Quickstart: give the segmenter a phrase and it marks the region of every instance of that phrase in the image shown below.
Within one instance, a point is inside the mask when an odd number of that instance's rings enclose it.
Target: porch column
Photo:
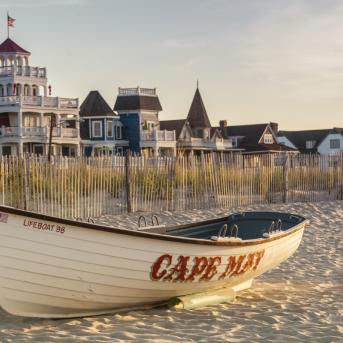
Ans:
[[[60,122],[61,118],[60,114],[57,114],[56,112],[56,127],[59,127],[60,126]]]
[[[77,144],[76,147],[76,157],[80,157],[81,155],[81,149],[80,144]]]
[[[77,131],[77,135],[79,138],[80,132],[80,120],[76,120],[75,123],[75,127]]]
[[[44,119],[44,114],[45,113],[41,112],[39,114],[39,126],[42,127],[43,127]]]
[[[18,155],[21,156],[23,155],[23,142],[19,142],[18,145]]]
[[[157,157],[159,153],[159,148],[157,147],[153,149],[153,153],[154,157]]]
[[[22,136],[22,132],[23,120],[22,110],[20,109],[19,108],[18,115],[18,135],[21,136]]]

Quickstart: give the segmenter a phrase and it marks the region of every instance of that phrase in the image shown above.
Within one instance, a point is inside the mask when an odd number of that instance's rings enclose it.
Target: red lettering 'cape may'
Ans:
[[[9,313],[22,316],[52,318],[77,317],[109,313],[119,310],[145,307],[163,303],[174,297],[226,288],[236,292],[250,287],[254,278],[275,267],[292,255],[299,246],[307,220],[297,215],[274,212],[243,212],[212,220],[170,227],[159,225],[151,227],[123,229],[58,218],[0,206],[0,306]]]

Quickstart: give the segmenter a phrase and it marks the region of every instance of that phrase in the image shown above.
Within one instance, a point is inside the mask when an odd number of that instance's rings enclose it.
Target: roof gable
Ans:
[[[224,128],[222,134],[223,132],[224,137],[244,137],[242,141],[245,144],[252,145],[259,144],[259,142],[263,134],[267,128],[269,124],[265,123],[263,124],[242,125],[234,126],[228,126]]]
[[[210,120],[209,120],[206,109],[203,102],[199,89],[197,87],[194,97],[188,114],[187,119],[192,128],[211,128]]]
[[[168,120],[160,121],[160,130],[166,130],[171,131],[175,130],[176,132],[176,138],[178,139],[187,121],[184,119],[180,120]]]
[[[318,130],[314,130],[292,131],[279,131],[278,136],[279,137],[285,136],[290,142],[300,150],[304,150],[308,151],[310,150],[306,148],[306,142],[309,141],[315,141],[315,143],[312,149],[316,149],[330,132],[332,130],[328,129],[322,129]]]
[[[81,105],[80,108],[80,117],[89,117],[96,116],[100,117],[109,116],[113,116],[115,115],[112,109],[111,108],[98,91],[90,91],[88,95]]]
[[[265,129],[260,138],[258,143],[260,144],[264,144],[264,136],[267,134],[271,134],[273,138],[273,144],[277,144],[277,140],[276,136],[274,132],[270,126],[269,124],[268,124]]]
[[[0,44],[0,53],[16,53],[29,54],[31,53],[27,51],[19,46],[19,45],[9,38],[7,38],[4,42]]]
[[[211,138],[211,139],[218,138],[223,138],[222,134],[219,128],[215,127],[212,127],[210,131],[211,135],[210,134]]]

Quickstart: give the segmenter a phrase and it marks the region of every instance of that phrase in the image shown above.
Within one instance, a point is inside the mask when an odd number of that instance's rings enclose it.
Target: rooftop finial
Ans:
[[[197,79],[197,89],[199,89],[199,79]]]

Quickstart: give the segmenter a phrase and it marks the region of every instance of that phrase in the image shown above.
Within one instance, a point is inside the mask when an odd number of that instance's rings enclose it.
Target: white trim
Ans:
[[[97,119],[110,119],[114,120],[112,119],[120,120],[119,116],[118,115],[115,115],[111,116],[80,116],[80,119],[94,119],[92,120]]]
[[[92,123],[92,136],[90,137],[95,138],[99,138],[103,137],[103,128],[102,121],[100,120],[93,120]],[[100,135],[95,135],[95,134],[94,130],[95,132],[94,125],[96,124],[100,123]]]
[[[106,119],[106,138],[108,137],[113,138],[114,136],[114,130],[113,119]],[[108,128],[111,127],[111,135],[108,134]],[[110,126],[109,124],[110,121]]]

